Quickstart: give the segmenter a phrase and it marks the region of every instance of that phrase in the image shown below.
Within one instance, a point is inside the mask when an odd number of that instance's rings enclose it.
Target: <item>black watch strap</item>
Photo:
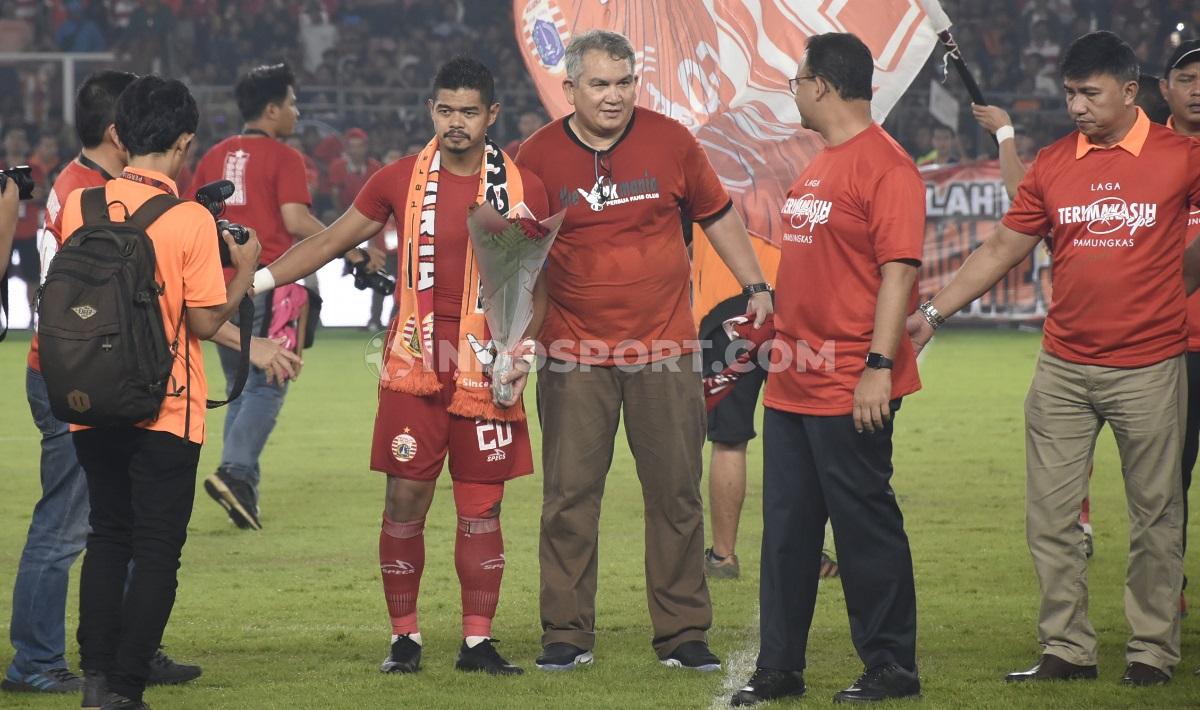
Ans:
[[[892,369],[894,365],[893,360],[875,352],[869,352],[866,358],[866,367],[873,369]]]

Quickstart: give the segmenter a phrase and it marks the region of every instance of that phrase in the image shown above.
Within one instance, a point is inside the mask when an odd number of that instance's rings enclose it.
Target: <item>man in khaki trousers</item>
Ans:
[[[654,651],[663,665],[709,671],[720,669],[720,660],[708,647],[706,633],[713,617],[703,568],[703,507],[699,489],[705,421],[697,339],[690,306],[689,266],[681,215],[701,225],[746,294],[757,327],[772,310],[771,297],[739,215],[699,144],[678,121],[635,105],[637,81],[633,48],[623,35],[595,29],[576,36],[566,50],[564,91],[575,112],[540,129],[523,143],[515,162],[542,178],[554,212],[566,209],[566,218],[549,254],[546,272],[547,312],[539,338],[550,363],[538,376],[538,408],[543,434],[544,497],[540,540],[542,652],[535,664],[545,671],[565,671],[593,661],[600,505],[622,416],[643,493],[646,524],[646,582]]]
[[[1009,681],[1097,678],[1097,636],[1087,616],[1088,591],[1084,536],[1077,523],[1080,503],[1087,494],[1089,466],[1097,433],[1107,421],[1118,441],[1131,524],[1131,544],[1125,593],[1126,617],[1131,630],[1121,684],[1142,686],[1166,683],[1180,659],[1179,597],[1182,584],[1183,504],[1180,459],[1186,409],[1185,288],[1194,290],[1200,261],[1184,249],[1188,207],[1200,203],[1200,145],[1151,122],[1135,105],[1139,65],[1132,49],[1111,32],[1094,32],[1076,39],[1064,56],[1062,68],[1068,111],[1079,129],[1039,152],[998,232],[971,255],[949,285],[909,318],[909,332],[920,347],[946,318],[992,287],[1049,233],[1054,244],[1055,294],[1045,323],[1043,347],[1025,405],[1027,460],[1027,539],[1042,591],[1037,634],[1043,656],[1032,669],[1007,675]]]

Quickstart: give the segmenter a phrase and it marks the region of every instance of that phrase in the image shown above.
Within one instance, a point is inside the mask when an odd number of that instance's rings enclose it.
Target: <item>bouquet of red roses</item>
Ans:
[[[523,215],[502,216],[490,203],[486,202],[473,208],[468,217],[468,226],[483,287],[484,314],[488,324],[495,353],[491,368],[492,391],[495,401],[508,401],[512,398],[513,385],[502,383],[502,376],[514,369],[513,358],[520,345],[533,314],[533,287],[565,216],[565,210],[539,223],[525,208]],[[513,212],[517,212],[525,206],[519,205]]]

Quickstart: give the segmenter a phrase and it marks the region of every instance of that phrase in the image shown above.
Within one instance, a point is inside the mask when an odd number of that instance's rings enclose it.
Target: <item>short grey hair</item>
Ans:
[[[595,50],[604,52],[610,57],[617,60],[628,60],[631,74],[635,71],[635,59],[633,46],[625,36],[616,32],[594,29],[574,37],[568,45],[565,55],[565,64],[567,76],[573,82],[577,84],[583,70],[583,57],[589,51]]]

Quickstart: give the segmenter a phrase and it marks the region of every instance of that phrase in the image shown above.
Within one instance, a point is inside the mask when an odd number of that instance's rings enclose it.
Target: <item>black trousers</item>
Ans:
[[[1185,554],[1187,549],[1187,527],[1189,511],[1188,495],[1194,469],[1200,448],[1200,352],[1188,351],[1186,355],[1186,362],[1188,385],[1188,399],[1186,428],[1182,459],[1182,473],[1184,510],[1183,533],[1183,544]]]
[[[761,559],[759,667],[781,670],[803,670],[806,666],[806,648],[818,590],[820,559],[827,518],[832,524],[853,642],[866,669],[893,662],[915,672],[916,605],[911,555],[901,513],[891,487],[892,423],[877,433],[856,433],[851,416],[808,416],[766,408],[764,415],[764,528]],[[893,413],[899,408],[899,400],[892,402]]]
[[[129,427],[117,429],[90,429],[73,434],[78,458],[86,473],[89,490],[91,529],[81,572],[79,640],[82,669],[106,672],[110,690],[136,700],[142,697],[151,659],[159,646],[175,600],[178,568],[192,509],[200,445],[164,432]]]

